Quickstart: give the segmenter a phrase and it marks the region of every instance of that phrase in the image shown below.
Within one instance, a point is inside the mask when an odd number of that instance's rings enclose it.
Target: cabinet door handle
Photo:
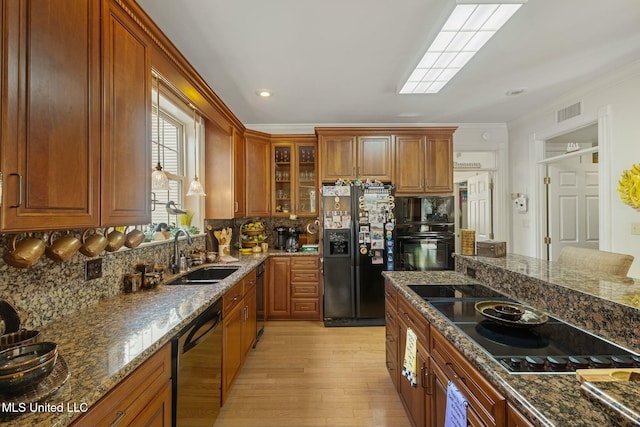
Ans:
[[[424,390],[425,388],[425,392],[428,396],[433,394],[430,387],[430,383],[429,382],[432,375],[429,371],[425,366],[422,366],[421,368],[422,386]],[[426,371],[426,376],[425,374]]]
[[[239,203],[240,202],[236,201],[234,203],[234,212],[238,212],[239,208]]]
[[[123,419],[126,414],[126,411],[117,411],[115,414],[119,416],[109,425],[109,427],[113,427],[117,426],[119,422]]]
[[[12,173],[8,176],[17,176],[18,178],[18,195],[17,199],[18,199],[17,203],[18,204],[9,206],[11,208],[17,208],[21,206],[22,204],[23,181],[22,175],[17,173]]]

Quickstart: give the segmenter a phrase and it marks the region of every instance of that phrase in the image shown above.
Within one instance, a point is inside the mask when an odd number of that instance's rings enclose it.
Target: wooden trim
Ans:
[[[316,135],[332,135],[332,134],[361,136],[377,135],[416,134],[418,133],[433,134],[439,133],[450,134],[456,131],[458,127],[443,127],[437,126],[439,127],[315,127]]]
[[[204,102],[208,103],[216,109],[218,113],[240,130],[244,131],[245,127],[242,123],[227,106],[217,95],[195,69],[169,39],[134,0],[112,0],[127,14],[131,17],[134,22],[147,34],[164,58],[169,60],[181,73],[185,79],[202,97],[200,100],[187,97],[204,112],[202,114],[212,114],[212,108],[205,108]],[[186,82],[181,82],[180,86],[175,87],[182,93],[186,93],[179,88],[184,88]],[[167,76],[172,82],[175,75],[172,74]],[[218,121],[215,117],[208,116],[210,119]],[[151,65],[156,65],[155,62]]]

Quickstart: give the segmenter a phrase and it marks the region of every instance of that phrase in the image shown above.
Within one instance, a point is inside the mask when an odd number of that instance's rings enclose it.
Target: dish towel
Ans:
[[[417,349],[416,345],[417,341],[417,337],[411,328],[407,328],[407,333],[405,347],[405,351],[402,374],[410,381],[412,387],[417,387],[417,360],[416,353]]]
[[[467,427],[467,412],[466,410],[468,403],[464,396],[458,389],[452,381],[449,380],[447,390],[446,408],[445,417],[445,427]]]

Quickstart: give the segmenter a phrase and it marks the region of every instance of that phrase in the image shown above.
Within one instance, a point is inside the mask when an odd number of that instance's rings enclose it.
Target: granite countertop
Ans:
[[[559,268],[551,263],[541,262],[530,258],[510,255],[504,258],[456,257],[457,269],[478,273],[475,279],[459,272],[448,271],[432,272],[387,272],[383,273],[426,319],[446,337],[513,405],[536,425],[565,427],[580,426],[600,426],[613,425],[608,416],[620,416],[620,411],[604,411],[601,403],[595,405],[584,396],[575,374],[520,375],[508,373],[439,312],[408,288],[407,284],[458,284],[481,283],[515,298],[525,297],[527,303],[537,308],[531,301],[537,301],[532,295],[538,295],[542,300],[557,300],[558,305],[567,305],[575,301],[575,293],[597,299],[604,308],[613,303],[619,308],[624,309],[615,299],[624,292],[611,292],[610,286],[600,287],[594,285],[603,280],[609,283],[622,283],[635,288],[638,284],[636,280],[620,278],[601,278],[575,271]],[[637,410],[637,404],[640,400],[640,389],[630,387],[624,389],[626,398],[621,404],[630,414]],[[625,340],[640,322],[621,329],[619,344],[636,351],[637,347],[629,346],[631,340]],[[545,298],[540,296],[541,290],[556,286],[564,288],[564,295],[558,293],[559,298]],[[557,315],[548,308],[558,308],[553,304],[545,304],[541,309],[552,315]],[[620,391],[614,382],[602,387]],[[586,316],[593,316],[601,307],[595,306]],[[609,332],[601,328],[591,332]],[[479,268],[479,264],[485,264],[489,269]],[[627,307],[632,310],[639,311],[633,307]],[[608,319],[600,319],[606,324]],[[577,289],[572,288],[575,281]]]
[[[49,406],[42,408],[41,412],[32,413],[28,405],[23,414],[18,406],[13,414],[5,412],[0,420],[0,425],[9,425],[19,427],[62,427],[68,425],[80,414],[71,410],[91,406],[181,330],[272,253],[270,252],[236,256],[240,260],[227,264],[240,266],[239,270],[215,285],[169,286],[161,285],[154,289],[119,295],[92,305],[63,318],[39,328],[43,340],[57,342],[59,349],[59,354],[67,364],[71,375],[66,384],[57,392],[45,401]],[[54,405],[62,405],[63,412],[54,412]],[[276,251],[273,255],[281,255]]]

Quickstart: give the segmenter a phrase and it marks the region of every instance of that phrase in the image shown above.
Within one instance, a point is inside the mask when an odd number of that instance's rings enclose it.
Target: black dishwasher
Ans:
[[[172,349],[173,365],[172,369],[173,381],[173,398],[172,425],[178,427],[187,426],[192,427],[205,426],[212,427],[220,411],[221,400],[222,324],[222,300],[219,299],[172,339]]]

